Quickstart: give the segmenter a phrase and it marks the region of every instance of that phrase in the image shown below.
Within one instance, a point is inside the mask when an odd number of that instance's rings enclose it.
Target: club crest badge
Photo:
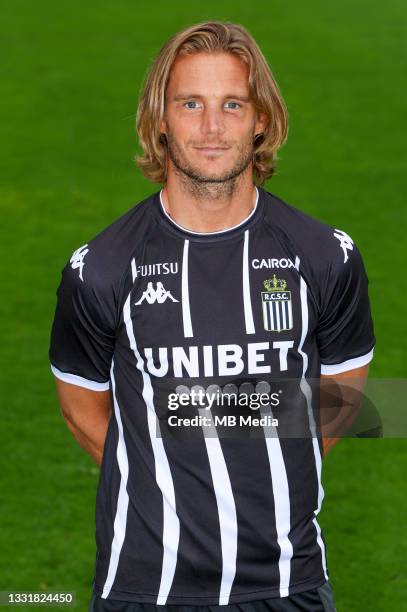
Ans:
[[[273,279],[268,279],[264,280],[263,284],[266,290],[261,292],[264,328],[269,331],[277,331],[277,332],[289,330],[293,328],[293,319],[292,310],[291,291],[286,291],[286,281],[282,279],[277,279],[274,273]]]

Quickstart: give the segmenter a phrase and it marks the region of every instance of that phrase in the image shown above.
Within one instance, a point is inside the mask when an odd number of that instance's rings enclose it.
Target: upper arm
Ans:
[[[333,381],[342,389],[350,387],[358,392],[363,392],[368,376],[370,364],[369,363],[361,367],[349,370],[336,374],[321,374],[321,380]]]
[[[87,423],[103,422],[110,416],[112,408],[111,403],[111,395],[110,390],[106,391],[95,391],[69,383],[63,381],[57,377],[54,377],[58,396],[62,413],[67,422],[82,430]]]
[[[340,381],[349,378],[357,378],[364,381],[367,379],[370,365],[369,363],[361,367],[348,370],[335,374],[321,374],[321,379],[334,379]]]
[[[335,374],[321,374],[320,417],[322,436],[322,441],[323,455],[325,456],[331,447],[335,445],[349,430],[355,420],[360,408],[363,392],[368,375],[369,363],[361,367],[348,370]]]

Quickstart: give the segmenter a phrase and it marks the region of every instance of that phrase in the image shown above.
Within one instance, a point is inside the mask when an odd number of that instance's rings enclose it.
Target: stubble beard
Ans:
[[[253,152],[254,148],[252,143],[248,143],[242,144],[239,148],[239,156],[234,165],[234,166],[220,175],[203,174],[197,167],[190,164],[181,148],[178,145],[172,134],[168,132],[166,135],[167,139],[167,146],[168,154],[185,189],[196,199],[210,199],[214,200],[226,197],[231,197],[238,190],[239,180],[242,175],[253,161]]]

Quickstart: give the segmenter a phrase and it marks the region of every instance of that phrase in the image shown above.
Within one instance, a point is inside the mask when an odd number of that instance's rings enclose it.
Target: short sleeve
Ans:
[[[321,363],[321,374],[335,374],[363,366],[370,362],[373,357],[373,350],[376,342],[375,338],[368,291],[369,282],[361,255],[356,245],[350,237],[339,229],[334,236],[338,240],[337,249],[328,269],[323,296],[323,303],[316,330],[316,337]]]
[[[62,278],[57,291],[57,303],[51,331],[49,354],[51,369],[55,376],[63,381],[93,390],[102,391],[109,389],[110,369],[113,354],[115,337],[114,306],[111,290],[103,283],[103,275],[97,272],[92,265],[92,258],[84,259],[88,252],[85,245],[74,253],[62,272]]]

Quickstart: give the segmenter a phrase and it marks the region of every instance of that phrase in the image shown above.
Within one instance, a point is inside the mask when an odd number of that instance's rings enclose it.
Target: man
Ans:
[[[350,375],[364,382],[375,345],[364,266],[356,245],[345,232],[315,220],[260,187],[273,174],[277,151],[287,137],[287,113],[279,89],[255,41],[242,26],[213,22],[195,25],[175,35],[164,45],[148,75],[138,110],[137,127],[144,154],[137,160],[145,175],[165,188],[146,199],[73,254],[63,271],[51,340],[50,357],[64,417],[74,436],[101,466],[96,515],[97,560],[91,610],[140,610],[143,606],[231,608],[318,611],[335,609],[327,568],[325,543],[317,518],[322,503],[321,466],[323,447],[318,417],[318,397],[311,382],[325,375],[337,382]],[[244,415],[270,418],[256,426],[229,427],[214,417],[241,415],[241,405],[222,403],[232,390],[237,397],[269,397],[261,409],[249,404]],[[308,434],[295,434],[301,422]]]

